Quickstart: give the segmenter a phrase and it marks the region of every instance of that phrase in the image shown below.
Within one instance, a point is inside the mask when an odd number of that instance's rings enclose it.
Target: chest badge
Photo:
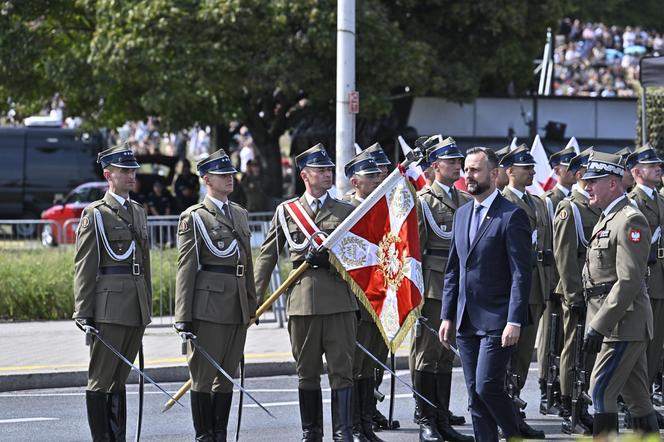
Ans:
[[[223,248],[224,246],[224,241],[218,241],[217,245],[219,248]]]
[[[610,231],[608,230],[603,230],[598,233],[598,238],[608,238],[610,234]]]
[[[630,241],[632,241],[634,243],[639,243],[641,240],[641,231],[638,229],[630,229],[629,235],[630,237]]]

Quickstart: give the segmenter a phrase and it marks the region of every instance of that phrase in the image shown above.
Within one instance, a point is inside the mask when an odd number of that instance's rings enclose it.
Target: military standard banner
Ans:
[[[330,261],[345,279],[359,300],[371,314],[391,352],[395,352],[418,317],[423,291],[422,267],[417,217],[415,190],[406,176],[405,169],[400,166],[365,200],[339,228],[329,236],[325,244],[330,252]]]

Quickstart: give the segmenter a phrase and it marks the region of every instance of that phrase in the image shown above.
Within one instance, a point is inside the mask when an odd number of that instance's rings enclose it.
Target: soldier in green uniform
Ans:
[[[635,181],[630,170],[626,168],[622,178],[624,188],[626,193],[630,192],[635,185]],[[625,147],[614,154],[621,156],[621,163],[624,167],[626,164],[627,158],[633,151],[633,149],[629,147]]]
[[[373,418],[376,410],[374,397],[376,364],[368,355],[356,347],[354,356],[353,367],[353,435],[354,441],[360,441],[383,442],[373,431]],[[364,150],[344,166],[345,175],[349,180],[354,191],[348,202],[355,207],[359,206],[380,183],[381,170],[377,166],[373,157]],[[384,363],[387,357],[388,349],[379,330],[372,316],[366,306],[360,304],[360,317],[357,330],[357,341]]]
[[[382,182],[389,174],[391,170],[392,164],[391,162],[379,143],[375,143],[364,150],[372,156],[381,172],[380,181]]]
[[[557,272],[559,277],[555,292],[562,297],[563,329],[564,338],[560,361],[560,376],[561,398],[560,416],[563,417],[562,431],[567,434],[571,434],[575,431],[571,427],[571,405],[573,361],[575,356],[576,328],[579,321],[584,321],[586,309],[583,293],[582,271],[585,261],[587,242],[600,215],[601,210],[589,207],[589,196],[585,190],[586,183],[582,178],[585,173],[587,162],[593,148],[589,148],[571,159],[567,170],[576,177],[576,183],[570,195],[558,203],[553,225],[554,231],[554,253]],[[592,419],[587,410],[587,404],[580,408],[579,422],[586,432],[591,432],[593,424]],[[586,370],[591,370],[595,358],[587,357],[585,361]]]
[[[645,145],[628,156],[626,162],[626,169],[630,169],[636,185],[628,195],[636,204],[647,220],[652,236],[648,261],[648,271],[646,280],[650,302],[654,318],[664,318],[664,247],[662,239],[662,231],[664,227],[664,198],[656,192],[656,187],[660,182],[662,174],[661,166],[662,162],[653,148],[649,145]],[[661,367],[662,350],[664,343],[664,320],[654,320],[653,339],[648,343],[647,354],[649,385],[653,383]],[[664,422],[664,418],[660,413],[656,412],[661,428]]]
[[[541,394],[540,409],[541,414],[547,414],[552,410],[548,410],[546,403],[547,393],[548,357],[552,315],[556,314],[558,318],[562,317],[561,296],[554,290],[558,281],[558,275],[554,268],[549,293],[546,300],[546,305],[540,325],[541,329],[538,335],[537,349],[539,368],[539,382]],[[570,173],[568,169],[570,160],[575,156],[575,150],[570,147],[555,153],[549,157],[549,164],[555,172],[557,179],[556,185],[550,190],[544,193],[541,197],[545,203],[552,225],[556,208],[559,202],[570,194],[571,188],[575,182],[574,174]],[[559,318],[556,355],[560,355],[563,339],[562,327]],[[554,393],[557,403],[559,400],[559,390]]]
[[[502,192],[505,187],[509,184],[509,179],[505,169],[498,167],[498,176],[496,182],[497,189]],[[508,145],[496,151],[496,156],[497,154],[499,160],[503,160],[501,159],[510,152],[510,146]]]
[[[633,429],[638,432],[648,434],[658,434],[658,424],[650,398],[649,390],[646,353],[648,342],[653,337],[653,318],[646,285],[647,264],[651,238],[647,220],[641,212],[631,205],[624,192],[622,181],[623,168],[619,156],[594,151],[589,160],[587,170],[583,177],[592,206],[602,210],[602,214],[590,237],[583,274],[584,290],[588,306],[583,347],[587,353],[598,353],[592,373],[590,386],[595,413],[594,418],[593,435],[602,437],[618,431],[617,397],[621,393],[631,413]]]
[[[243,353],[248,325],[256,310],[256,295],[254,283],[247,210],[229,200],[228,196],[233,190],[233,175],[236,171],[224,150],[220,149],[197,164],[198,172],[207,187],[207,194],[203,201],[188,208],[180,216],[178,231],[178,262],[175,299],[175,328],[183,338],[193,338],[229,375],[235,373]],[[225,441],[234,385],[189,343],[187,351],[187,358],[192,381],[191,398],[192,417],[197,441]]]
[[[517,390],[522,389],[525,384],[534,349],[538,326],[544,309],[545,301],[549,297],[551,280],[553,272],[552,231],[550,220],[546,206],[542,200],[527,193],[526,187],[532,184],[535,173],[534,166],[536,162],[525,145],[521,145],[504,156],[500,162],[500,167],[506,171],[509,179],[509,185],[504,188],[502,194],[509,201],[520,207],[528,214],[532,231],[532,263],[533,267],[531,289],[529,300],[529,323],[521,325],[521,335],[511,359],[511,367],[513,372],[518,375]],[[521,417],[519,423],[521,434],[528,438],[545,438],[544,433],[529,426]]]
[[[418,193],[422,214],[419,219],[420,241],[423,258],[422,264],[424,283],[424,301],[421,313],[427,324],[435,330],[439,329],[444,273],[451,244],[452,222],[455,210],[472,199],[470,195],[455,188],[453,183],[459,178],[463,162],[463,156],[452,138],[432,137],[424,143],[427,159],[433,170],[435,179],[431,186]],[[412,337],[411,354],[414,385],[417,390],[433,403],[437,405],[437,410],[417,396],[416,401],[419,412],[420,441],[471,441],[475,439],[471,436],[466,436],[458,432],[451,426],[449,407],[454,353],[442,346],[435,335],[424,329]]]
[[[149,248],[145,210],[141,205],[129,199],[129,192],[133,190],[139,166],[129,145],[123,144],[101,152],[97,161],[103,169],[103,175],[110,186],[103,199],[89,204],[83,211],[77,233],[74,262],[74,284],[75,306],[73,317],[80,328],[87,332],[96,329],[102,338],[131,361],[135,359],[140,347],[145,328],[150,322],[152,297]],[[126,428],[126,381],[131,368],[95,338],[91,343],[86,400],[88,419],[93,441],[125,440]]]
[[[323,368],[322,357],[325,353],[332,396],[332,414],[333,440],[352,441],[351,415],[352,411],[353,361],[357,323],[356,313],[358,309],[356,299],[347,284],[329,263],[327,250],[321,253],[312,253],[309,238],[300,228],[287,209],[294,207],[305,212],[319,231],[329,234],[354,210],[353,206],[330,197],[326,191],[332,187],[334,166],[322,144],[317,144],[296,157],[296,162],[305,185],[305,193],[299,198],[284,202],[279,206],[255,264],[254,271],[257,295],[263,296],[269,284],[272,272],[280,252],[288,240],[290,259],[295,269],[306,261],[311,265],[288,290],[287,310],[289,317],[288,327],[299,381],[299,402],[304,441],[321,441],[323,433],[322,398],[320,378]]]

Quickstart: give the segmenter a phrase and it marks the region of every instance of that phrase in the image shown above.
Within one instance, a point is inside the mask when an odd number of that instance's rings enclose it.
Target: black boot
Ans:
[[[635,432],[641,433],[645,436],[655,434],[659,435],[659,427],[656,416],[655,412],[654,412],[646,416],[640,417],[632,417],[633,428]]]
[[[588,409],[588,403],[584,403],[580,408],[579,413],[579,418],[578,418],[580,426],[584,428],[585,434],[592,434],[594,426],[593,417],[589,414]]]
[[[352,387],[346,387],[348,388],[336,389],[331,389],[331,396],[333,439],[335,441],[351,442],[353,439],[351,428],[352,428]]]
[[[355,379],[353,385],[353,392],[352,401],[353,405],[352,409],[353,423],[352,429],[353,437],[353,442],[368,442],[368,441],[364,434],[362,423],[363,403],[362,404],[363,394],[362,390],[364,379]]]
[[[190,392],[191,398],[191,402],[192,416],[196,439],[197,442],[214,442],[213,429],[213,417],[212,398],[210,393],[204,392],[192,391]]]
[[[109,399],[110,394],[102,392],[86,390],[86,405],[89,425],[93,442],[108,442],[112,440],[108,419],[109,413]]]
[[[618,433],[618,413],[595,413],[594,416],[593,436],[607,435],[611,433]]]
[[[449,418],[450,425],[457,426],[466,424],[466,421],[464,416],[457,416],[452,413],[452,412],[448,410]]]
[[[213,419],[213,433],[215,442],[226,442],[228,421],[232,402],[232,392],[222,393],[224,392],[213,392],[212,395]]]
[[[413,399],[415,399],[415,405],[413,417],[413,422],[417,424],[418,424],[421,417],[421,411],[419,407],[419,404],[417,400],[417,396],[415,395],[413,395]]]
[[[114,392],[110,394],[109,403],[109,423],[111,432],[115,442],[126,442],[126,391],[123,390],[119,392]]]
[[[417,400],[421,415],[419,422],[420,427],[419,436],[420,442],[443,442],[444,440],[437,428],[436,419],[436,409],[422,399],[418,395]],[[414,375],[415,390],[435,404],[436,380],[436,376],[431,373],[415,370]]]
[[[545,439],[545,434],[543,431],[534,429],[526,422],[524,418],[517,413],[518,425],[519,431],[522,437],[526,439]],[[517,411],[519,411],[517,405],[513,405]]]
[[[374,391],[375,387],[373,378],[368,378],[358,381],[359,385],[358,392],[359,396],[358,400],[360,404],[360,416],[362,433],[368,442],[385,442],[373,432],[373,418],[375,411]]]
[[[435,402],[438,406],[438,410],[436,410],[436,426],[439,433],[445,441],[454,442],[474,442],[474,437],[461,434],[452,427],[449,421],[449,406],[450,400],[452,375],[450,374],[436,374],[436,397],[437,401]]]
[[[539,405],[540,414],[544,415],[548,415],[547,398],[547,380],[545,379],[539,379],[540,395],[540,407]]]
[[[302,427],[303,433],[302,442],[321,442],[323,437],[322,401],[322,393],[320,389],[312,390],[299,389],[299,403]]]
[[[659,429],[664,429],[664,416],[660,413],[657,411],[653,412],[655,413],[658,424]]]

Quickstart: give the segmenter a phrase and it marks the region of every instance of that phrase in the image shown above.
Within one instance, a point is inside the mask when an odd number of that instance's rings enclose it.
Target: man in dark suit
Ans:
[[[519,339],[521,326],[527,324],[531,274],[530,250],[532,233],[526,213],[500,195],[496,188],[498,157],[488,148],[473,148],[467,151],[465,170],[467,188],[474,201],[459,208],[454,215],[452,244],[445,276],[441,317],[440,340],[448,348],[456,326],[457,340],[469,395],[475,437],[477,441],[498,441],[498,425],[506,438],[521,437],[516,412],[504,388],[507,366],[515,345]]]

